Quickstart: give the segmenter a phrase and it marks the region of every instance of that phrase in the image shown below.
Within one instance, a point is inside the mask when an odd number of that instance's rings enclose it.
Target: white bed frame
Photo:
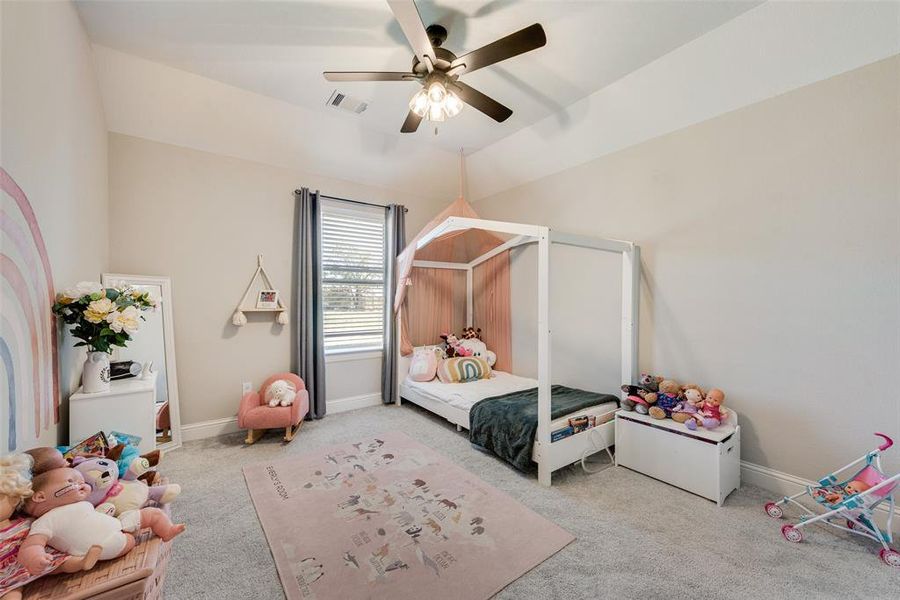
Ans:
[[[596,432],[610,445],[614,442],[614,423],[610,422],[552,443],[550,435],[551,409],[551,370],[550,291],[549,282],[550,254],[553,243],[621,254],[622,260],[622,299],[621,374],[624,385],[637,380],[639,299],[640,291],[640,247],[631,242],[591,237],[550,231],[549,227],[461,217],[450,217],[417,242],[417,251],[450,232],[476,229],[513,235],[511,239],[467,263],[415,261],[412,267],[466,270],[467,291],[466,323],[472,327],[473,301],[473,268],[508,249],[528,244],[538,244],[538,430],[532,459],[538,464],[538,479],[543,486],[551,486],[551,472],[580,460],[584,455],[603,450],[596,445]],[[465,429],[469,427],[468,412],[406,390],[403,398],[432,412]],[[408,372],[409,357],[398,358],[398,382],[404,381]],[[398,388],[397,405],[401,403],[401,394]]]

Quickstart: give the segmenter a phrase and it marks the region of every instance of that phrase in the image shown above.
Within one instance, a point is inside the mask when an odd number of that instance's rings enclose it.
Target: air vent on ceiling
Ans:
[[[364,112],[367,109],[368,103],[335,90],[331,95],[327,102],[327,105],[333,108],[343,110],[357,114]]]

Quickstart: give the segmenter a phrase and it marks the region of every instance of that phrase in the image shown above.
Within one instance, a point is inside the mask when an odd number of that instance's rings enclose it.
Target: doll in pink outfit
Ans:
[[[717,427],[727,419],[727,411],[722,405],[725,400],[725,395],[723,391],[714,387],[708,392],[700,409],[699,413],[695,418],[685,422],[685,424],[689,429],[695,430],[699,424],[708,429],[712,429]]]

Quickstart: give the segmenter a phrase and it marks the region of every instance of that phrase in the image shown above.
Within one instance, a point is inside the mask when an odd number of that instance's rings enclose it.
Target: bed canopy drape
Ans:
[[[468,263],[504,243],[506,239],[500,234],[474,228],[451,232],[439,237],[422,248],[418,248],[419,241],[431,233],[449,217],[481,218],[463,197],[459,197],[424,227],[397,258],[398,285],[394,301],[394,310],[400,316],[401,354],[409,355],[415,346],[439,343],[442,332],[459,332],[465,325],[482,328],[481,336],[485,343],[497,356],[496,369],[511,371],[511,339],[509,257],[507,250],[471,269],[467,267]],[[429,263],[442,266],[430,269]],[[459,265],[448,269],[447,264]],[[467,303],[469,293],[472,301]]]

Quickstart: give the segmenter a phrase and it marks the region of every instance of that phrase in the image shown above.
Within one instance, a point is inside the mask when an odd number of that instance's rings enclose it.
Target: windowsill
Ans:
[[[337,350],[326,353],[325,358],[326,363],[348,362],[353,361],[380,359],[383,355],[383,350],[370,350]]]

